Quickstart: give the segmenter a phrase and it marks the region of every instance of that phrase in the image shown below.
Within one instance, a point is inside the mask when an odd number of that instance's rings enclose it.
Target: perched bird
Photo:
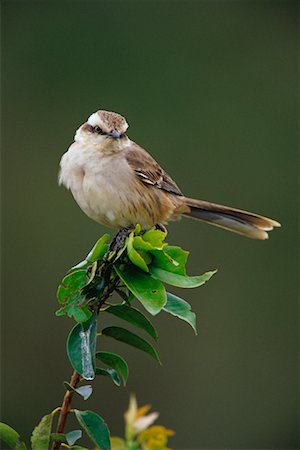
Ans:
[[[182,216],[191,217],[255,239],[264,239],[269,238],[267,232],[280,225],[277,221],[252,213],[229,207],[191,198],[184,196],[178,186],[150,155],[147,151],[134,142],[130,140],[126,133],[128,125],[124,117],[114,112],[99,110],[91,115],[86,122],[76,131],[74,141],[62,158],[60,164],[59,183],[70,189],[76,201],[80,207],[89,217],[106,226],[120,229],[140,224],[144,230],[159,224],[165,224],[171,220],[176,220]]]

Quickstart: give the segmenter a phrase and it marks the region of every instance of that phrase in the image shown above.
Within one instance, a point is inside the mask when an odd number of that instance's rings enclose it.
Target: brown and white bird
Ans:
[[[267,232],[280,225],[277,221],[252,213],[229,207],[186,197],[172,179],[146,151],[127,137],[126,132],[128,125],[124,117],[116,113],[100,110],[91,115],[86,122],[76,131],[74,142],[62,158],[60,164],[59,183],[70,189],[76,201],[80,207],[89,217],[106,226],[120,229],[140,224],[143,229],[148,229],[158,224],[165,224],[171,220],[176,220],[182,216],[191,217],[246,236],[255,239],[264,239],[269,238]]]

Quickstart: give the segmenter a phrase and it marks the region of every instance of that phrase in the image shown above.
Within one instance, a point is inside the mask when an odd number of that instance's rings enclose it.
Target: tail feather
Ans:
[[[249,212],[233,208],[212,203],[200,200],[193,199],[184,197],[184,202],[188,209],[183,215],[194,218],[237,233],[241,234],[250,238],[263,240],[268,238],[268,234],[267,231],[271,231],[274,227],[280,227],[281,225],[277,221]]]

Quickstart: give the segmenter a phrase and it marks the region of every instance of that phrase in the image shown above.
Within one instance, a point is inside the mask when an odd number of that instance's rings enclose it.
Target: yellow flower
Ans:
[[[137,442],[141,445],[143,450],[169,450],[166,445],[167,445],[169,436],[173,436],[175,434],[174,431],[167,429],[162,426],[153,426],[139,433],[137,437]]]
[[[134,436],[147,428],[158,418],[159,414],[156,412],[151,413],[147,415],[147,412],[151,409],[151,405],[145,405],[142,407],[138,408],[135,396],[132,395],[130,398],[129,407],[127,411],[125,412],[124,416],[126,424],[126,441],[133,439]]]

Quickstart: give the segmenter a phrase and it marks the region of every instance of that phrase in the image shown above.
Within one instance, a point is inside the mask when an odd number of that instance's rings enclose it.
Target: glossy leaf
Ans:
[[[95,445],[101,450],[110,450],[110,439],[109,430],[107,426],[102,417],[91,411],[83,411],[75,410],[75,414],[78,421],[81,426],[88,435]]]
[[[68,304],[64,307],[63,307],[56,311],[55,315],[58,316],[67,315],[72,318],[77,322],[80,323],[85,322],[90,318],[92,314],[88,307],[86,306],[79,307],[71,301],[66,303]]]
[[[121,385],[121,381],[118,373],[115,369],[109,368],[102,368],[96,367],[96,375],[100,375],[108,377],[119,387]]]
[[[155,329],[147,317],[138,310],[132,307],[125,304],[118,305],[113,305],[108,307],[104,311],[114,315],[142,329],[155,339],[157,340],[158,337]]]
[[[54,415],[50,414],[43,417],[40,422],[34,429],[32,433],[31,440],[32,450],[48,450],[50,441],[51,431],[53,419],[53,416]]]
[[[140,251],[141,250],[148,252],[150,250],[154,250],[156,247],[153,246],[150,242],[144,241],[143,237],[141,236],[135,236],[133,240],[133,245],[135,249]]]
[[[138,267],[142,270],[146,272],[150,272],[149,271],[148,267],[145,261],[141,255],[133,246],[133,233],[130,233],[127,243],[127,250],[128,256],[131,261],[134,265]]]
[[[125,387],[128,377],[128,375],[129,371],[128,366],[125,360],[120,356],[116,354],[110,352],[98,351],[100,352],[96,352],[96,359],[98,359],[104,364],[112,368],[118,372],[122,379],[124,385]]]
[[[152,248],[151,244],[148,243],[142,240],[140,236],[136,236],[134,239],[133,243],[133,247],[137,250],[141,257],[143,258],[147,265],[149,265],[150,264],[152,260],[152,256],[150,252],[149,252]],[[142,245],[139,243],[142,242]]]
[[[124,282],[127,287],[136,297],[142,304],[147,311],[154,315],[158,314],[166,303],[166,292],[164,287],[162,283],[149,275],[141,271],[134,267],[130,266],[126,267],[124,271],[120,269],[120,266],[115,266],[115,270],[122,281]]]
[[[0,423],[0,440],[4,442],[7,446],[14,450],[26,450],[26,446],[20,439],[20,435],[12,428],[8,425],[4,423]]]
[[[171,285],[183,288],[193,288],[198,287],[202,285],[212,277],[216,272],[216,270],[214,271],[207,272],[202,275],[189,277],[190,276],[185,276],[173,273],[167,271],[154,266],[150,266],[149,268],[152,275],[159,280],[170,285]]]
[[[79,263],[72,267],[71,268],[69,271],[70,272],[80,269],[87,269],[87,268],[90,264],[91,263],[86,260],[84,260],[80,262]]]
[[[69,359],[74,370],[76,370],[85,380],[91,380],[95,378],[95,354],[96,344],[97,322],[97,317],[95,312],[90,320],[82,324],[77,324],[71,331],[68,337],[67,344],[67,351]]]
[[[145,340],[130,331],[120,327],[111,326],[113,327],[108,327],[102,330],[102,335],[111,337],[117,340],[132,346],[141,350],[147,353],[155,359],[160,363],[159,357],[155,349]]]
[[[187,260],[189,253],[179,247],[173,246],[168,246],[162,251],[152,251],[153,258],[152,263],[153,266],[158,267],[167,271],[185,276],[186,272],[185,268]]]
[[[57,316],[63,315],[65,314],[72,318],[78,322],[85,322],[91,317],[91,313],[88,308],[85,304],[86,300],[84,295],[82,295],[82,288],[87,285],[89,280],[86,274],[86,270],[77,270],[64,277],[61,284],[58,289],[57,293],[57,297],[60,303],[63,305],[56,313]]]
[[[69,432],[65,435],[68,445],[72,446],[76,441],[82,437],[82,431],[80,430],[74,430]]]
[[[75,388],[65,381],[64,384],[65,388],[70,391],[72,391],[83,397],[84,400],[86,400],[91,396],[93,389],[91,385],[86,385]]]
[[[191,307],[189,303],[179,297],[178,297],[171,293],[167,293],[167,303],[164,307],[163,310],[185,321],[190,324],[194,331],[197,336],[196,321],[196,314],[191,311]]]
[[[57,297],[60,303],[65,304],[68,299],[73,298],[77,299],[80,292],[81,288],[87,284],[88,278],[86,274],[86,270],[77,270],[64,277],[58,289],[57,293]]]
[[[167,245],[164,241],[165,237],[166,237],[166,233],[160,230],[152,229],[147,231],[142,235],[143,240],[150,243],[154,248],[162,249],[163,247]]]
[[[110,235],[106,233],[98,240],[92,249],[87,256],[86,259],[89,262],[93,262],[98,260],[102,260],[104,256],[108,250],[109,246],[107,243],[110,237]]]
[[[51,433],[51,438],[53,441],[54,442],[59,442],[67,444],[67,442],[66,435],[62,433]]]

